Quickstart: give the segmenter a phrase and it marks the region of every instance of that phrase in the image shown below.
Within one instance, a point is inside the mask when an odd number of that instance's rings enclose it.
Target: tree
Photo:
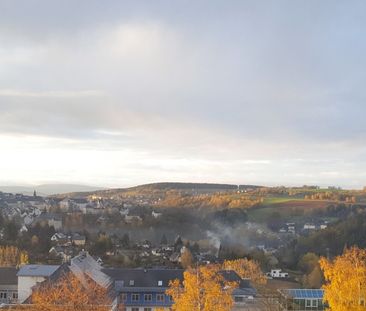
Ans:
[[[321,287],[323,279],[322,277],[322,273],[319,264],[319,258],[316,254],[312,253],[308,252],[310,253],[305,254],[301,259],[298,266],[304,273],[303,281],[303,285],[307,288],[317,288]]]
[[[69,272],[62,275],[58,281],[51,281],[41,284],[33,293],[31,299],[36,310],[44,311],[65,310],[80,311],[110,310],[111,301],[106,288],[102,287],[86,276],[81,282],[73,273]]]
[[[170,281],[169,289],[165,292],[172,297],[174,302],[172,306],[172,311],[230,311],[233,305],[232,292],[237,286],[237,284],[232,282],[227,282],[219,271],[219,267],[215,265],[210,266],[202,266],[195,269],[190,269],[184,272],[184,279],[182,285],[179,280]]]
[[[160,245],[167,245],[168,243],[167,238],[165,234],[163,234],[161,238]]]
[[[0,266],[6,267],[17,266],[28,263],[28,256],[27,252],[19,250],[17,247],[13,246],[0,246]]]
[[[249,279],[254,283],[259,285],[263,285],[267,283],[267,279],[265,275],[263,273],[258,262],[254,260],[249,260],[246,258],[241,258],[243,259],[229,260],[225,260],[222,266],[223,269],[228,270],[232,270],[236,272],[241,278],[245,278]]]
[[[186,247],[185,246],[182,254],[181,257],[181,264],[184,269],[188,269],[187,268],[192,266],[193,261],[193,257],[191,251]]]
[[[346,249],[343,254],[337,257],[332,261],[328,260],[325,258],[321,258],[320,262],[320,266],[323,271],[326,283],[323,287],[325,291],[324,298],[328,303],[331,311],[358,311],[365,310],[366,292],[366,250],[353,247],[350,249]]]
[[[122,238],[121,241],[121,243],[123,247],[128,248],[130,245],[130,241],[129,234],[127,233],[125,233]]]

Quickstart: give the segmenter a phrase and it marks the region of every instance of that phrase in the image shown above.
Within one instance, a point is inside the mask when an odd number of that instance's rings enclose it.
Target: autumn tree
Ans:
[[[321,287],[323,280],[323,278],[319,263],[319,258],[316,254],[312,253],[307,253],[300,259],[299,263],[299,267],[304,274],[303,281],[303,285],[307,288],[317,288]]]
[[[17,247],[13,246],[0,246],[0,266],[6,266],[10,267],[13,266],[17,266],[28,263],[28,256],[27,252],[19,250]]]
[[[258,262],[254,260],[249,260],[246,258],[241,258],[243,259],[230,260],[226,260],[222,265],[222,269],[227,270],[232,270],[236,272],[241,278],[245,279],[249,279],[255,284],[259,285],[263,285],[267,283],[267,279],[263,272],[262,271]]]
[[[350,249],[346,249],[342,255],[337,257],[332,261],[328,260],[325,258],[321,258],[320,262],[320,266],[324,274],[326,283],[323,287],[325,291],[324,298],[328,303],[331,311],[358,311],[365,310],[366,292],[366,250],[353,247]]]
[[[110,310],[111,299],[109,297],[107,289],[99,285],[91,279],[85,276],[81,280],[72,273],[68,273],[64,273],[57,281],[51,281],[41,284],[33,293],[31,297],[32,303],[36,310],[43,311],[67,310],[74,311],[99,311]]]
[[[181,264],[184,269],[186,269],[192,265],[193,261],[193,257],[191,251],[186,247],[185,246],[181,256]]]
[[[226,281],[220,272],[219,266],[215,265],[209,266],[202,266],[195,269],[190,269],[184,272],[184,279],[182,284],[179,280],[170,281],[169,289],[165,292],[172,297],[174,302],[172,308],[173,311],[227,311],[231,310],[233,303],[232,292],[238,285],[237,283]]]

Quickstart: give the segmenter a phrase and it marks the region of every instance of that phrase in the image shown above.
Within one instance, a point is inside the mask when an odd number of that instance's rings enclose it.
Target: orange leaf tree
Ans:
[[[236,272],[241,278],[246,279],[244,278],[249,279],[254,283],[258,285],[264,285],[267,283],[267,279],[265,275],[263,273],[258,262],[254,260],[249,260],[246,258],[242,258],[244,259],[230,260],[225,260],[222,266],[222,269],[227,270],[232,270]]]
[[[329,304],[330,310],[335,311],[361,311],[366,309],[366,250],[353,247],[350,249],[346,249],[343,255],[336,257],[332,262],[322,257],[320,260],[320,265],[324,275],[326,283],[323,287],[325,291],[324,298]]]
[[[36,310],[43,311],[66,310],[74,311],[83,310],[93,311],[98,310],[110,310],[111,299],[106,288],[100,286],[88,277],[84,278],[84,282],[81,282],[73,273],[69,272],[60,277],[60,279],[54,282],[48,281],[40,285],[32,294],[32,303]]]
[[[233,303],[232,292],[237,286],[237,284],[232,282],[227,282],[219,272],[219,266],[213,265],[198,267],[195,269],[190,269],[184,272],[184,279],[182,285],[178,279],[171,282],[169,288],[166,293],[172,297],[174,302],[172,309],[175,311],[227,311],[231,310]]]

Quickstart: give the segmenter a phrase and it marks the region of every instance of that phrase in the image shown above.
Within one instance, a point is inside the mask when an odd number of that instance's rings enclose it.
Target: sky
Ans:
[[[360,188],[366,185],[366,5],[366,1],[272,0],[211,1],[31,0],[0,0],[0,185],[58,183],[77,183],[107,187],[122,187],[161,181],[178,181],[273,185],[334,185],[349,188]]]

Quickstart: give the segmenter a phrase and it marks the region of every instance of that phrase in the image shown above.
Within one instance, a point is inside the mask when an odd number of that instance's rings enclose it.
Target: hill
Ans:
[[[104,188],[85,185],[73,184],[41,184],[43,185],[31,186],[0,186],[0,191],[4,192],[13,193],[20,193],[26,195],[32,195],[35,189],[37,194],[43,196],[54,195],[62,193],[79,192],[88,192],[100,190]]]

